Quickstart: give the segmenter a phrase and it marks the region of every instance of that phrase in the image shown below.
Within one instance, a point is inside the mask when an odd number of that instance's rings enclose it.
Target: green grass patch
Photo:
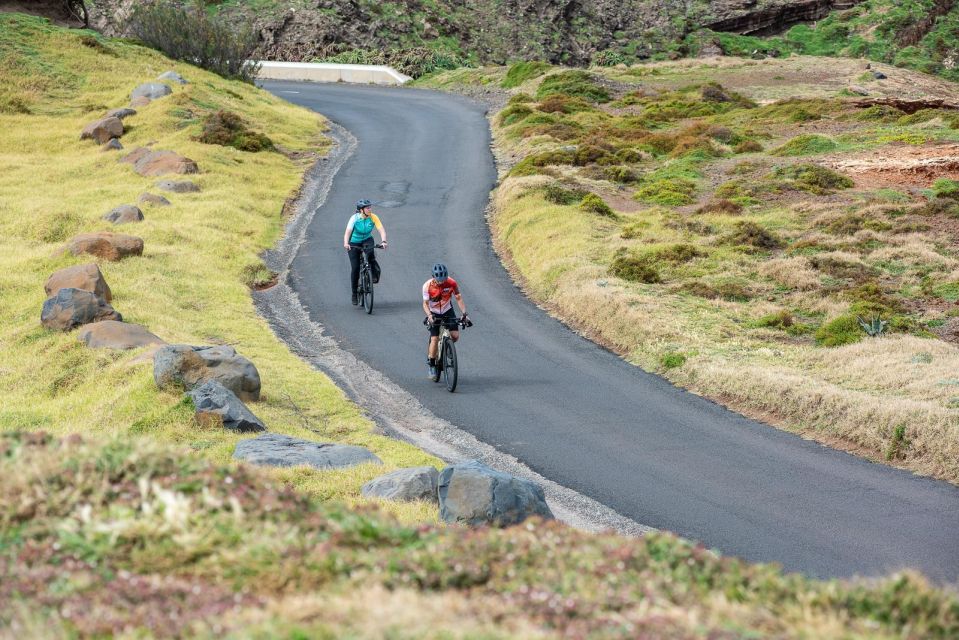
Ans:
[[[832,138],[815,134],[803,134],[793,138],[782,145],[770,151],[770,155],[781,156],[800,156],[827,153],[836,149],[838,145]]]
[[[551,95],[558,94],[574,97],[578,97],[591,102],[602,103],[609,102],[611,98],[609,92],[596,81],[594,76],[586,71],[576,70],[568,70],[548,76],[542,81],[537,90],[536,98],[542,100]]]
[[[501,87],[509,89],[514,88],[524,83],[529,80],[536,78],[543,74],[552,67],[547,63],[536,61],[523,61],[512,64],[508,69],[504,78],[501,83]]]

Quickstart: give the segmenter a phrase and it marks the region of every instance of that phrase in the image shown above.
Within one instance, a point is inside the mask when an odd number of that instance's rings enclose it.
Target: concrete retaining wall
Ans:
[[[307,63],[262,61],[258,79],[327,82],[340,82],[362,84],[401,85],[412,79],[387,66],[322,63]]]

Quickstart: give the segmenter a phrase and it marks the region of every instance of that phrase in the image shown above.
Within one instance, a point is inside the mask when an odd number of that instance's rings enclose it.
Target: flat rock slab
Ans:
[[[201,191],[200,187],[192,181],[181,181],[163,180],[156,183],[157,188],[164,191],[176,193],[196,193]]]
[[[101,152],[114,151],[118,151],[124,148],[122,144],[117,138],[112,138],[106,143],[101,146]]]
[[[217,381],[211,380],[188,392],[194,404],[196,411],[196,418],[201,424],[220,426],[235,432],[261,432],[266,431],[266,427],[262,421],[248,409],[236,395]]]
[[[188,84],[188,81],[182,77],[178,72],[172,70],[163,73],[157,77],[158,80],[164,80],[176,83],[182,85]]]
[[[361,492],[364,497],[375,497],[398,501],[405,501],[426,500],[434,503],[438,501],[438,483],[439,473],[435,467],[429,466],[405,468],[378,477],[363,485]]]
[[[141,210],[137,206],[128,204],[119,206],[104,214],[103,219],[107,220],[114,224],[123,224],[139,222],[143,220],[144,216]]]
[[[110,320],[106,320],[82,326],[77,334],[78,340],[91,348],[105,348],[119,350],[126,350],[155,345],[163,345],[167,343],[141,325],[131,324]]]
[[[134,170],[140,175],[146,177],[156,177],[171,174],[195,174],[200,171],[196,162],[172,151],[161,150],[159,151],[151,151],[137,158],[134,163]]]
[[[333,469],[349,467],[366,463],[382,464],[381,460],[366,448],[357,446],[313,442],[284,435],[272,433],[241,441],[237,444],[233,458],[264,466],[285,467],[301,465],[308,465],[318,469]]]
[[[91,293],[107,302],[112,301],[112,292],[97,264],[89,263],[69,267],[59,270],[51,274],[44,285],[45,294],[49,297],[55,296],[62,289],[70,288],[77,289]]]
[[[90,292],[73,288],[65,288],[59,290],[56,295],[46,300],[43,306],[41,314],[41,322],[44,327],[52,330],[67,331],[86,324],[108,320],[122,321],[122,316],[111,307],[106,301]]]
[[[131,93],[131,102],[139,98],[144,97],[153,100],[172,94],[172,89],[166,84],[158,82],[149,82],[137,86]]]
[[[114,117],[122,120],[126,118],[131,116],[136,115],[137,111],[132,108],[116,108],[118,109],[113,109],[107,112],[105,117]]]
[[[438,492],[441,519],[449,523],[461,523],[473,526],[488,524],[501,527],[517,524],[532,516],[552,519],[553,515],[545,500],[543,489],[535,483],[494,470],[477,461],[471,461],[446,467],[439,475]]]
[[[120,138],[124,133],[124,128],[120,118],[109,116],[96,121],[89,124],[82,130],[80,140],[91,139],[101,145],[108,142],[113,138]]]
[[[66,248],[72,255],[89,254],[108,261],[118,261],[126,257],[143,255],[144,242],[141,238],[130,235],[108,232],[96,232],[79,234],[70,240]]]
[[[153,151],[148,147],[137,147],[136,149],[120,158],[119,162],[135,165],[137,161],[149,154]]]
[[[189,391],[209,380],[216,380],[246,402],[259,400],[261,383],[259,373],[251,361],[237,353],[231,346],[213,346],[207,347],[176,344],[162,347],[154,356],[154,378],[158,387],[178,386]]]
[[[138,198],[138,205],[165,206],[170,206],[172,203],[166,198],[162,196],[149,193],[143,193]]]

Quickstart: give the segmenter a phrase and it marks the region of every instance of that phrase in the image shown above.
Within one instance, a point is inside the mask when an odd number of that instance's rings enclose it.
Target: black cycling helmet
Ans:
[[[445,280],[448,276],[448,272],[447,268],[444,264],[440,263],[435,263],[432,268],[432,272],[433,278],[439,281]]]
[[[371,201],[367,199],[360,199],[356,204],[356,210],[359,211],[372,205]]]

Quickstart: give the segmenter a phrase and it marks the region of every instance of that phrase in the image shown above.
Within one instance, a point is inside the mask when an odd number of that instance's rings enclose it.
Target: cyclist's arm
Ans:
[[[376,229],[378,230],[383,244],[387,244],[387,237],[386,233],[385,228],[379,218],[376,214],[372,214],[371,217],[374,223]]]
[[[466,305],[461,294],[457,291],[454,295],[462,315],[467,315]]]
[[[423,287],[423,309],[426,316],[432,323],[433,319],[433,315],[428,305],[429,294],[428,293],[428,289],[429,281]]]
[[[349,250],[349,240],[353,230],[354,222],[354,218],[352,215],[349,220],[344,234],[343,243],[345,248]]]

